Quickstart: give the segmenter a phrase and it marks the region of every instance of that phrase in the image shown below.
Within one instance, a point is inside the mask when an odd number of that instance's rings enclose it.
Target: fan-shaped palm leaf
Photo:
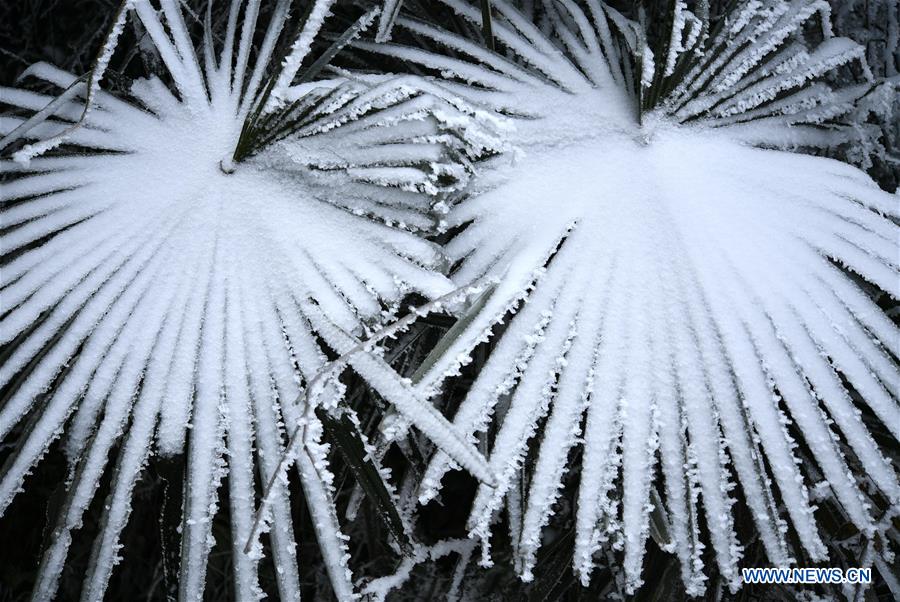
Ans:
[[[528,580],[573,445],[583,444],[574,563],[585,583],[603,542],[622,548],[629,590],[639,586],[655,467],[660,464],[673,542],[689,593],[703,589],[699,500],[721,574],[736,588],[741,548],[732,521],[732,478],[738,481],[771,561],[780,565],[792,562],[788,524],[813,560],[826,556],[788,424],[794,424],[850,520],[865,533],[877,529],[864,480],[896,504],[900,495],[896,474],[866,429],[844,383],[851,385],[896,438],[900,432],[897,328],[847,274],[851,270],[898,299],[898,198],[880,190],[863,172],[837,161],[776,150],[839,146],[857,134],[843,118],[875,85],[833,90],[821,76],[863,56],[858,44],[831,36],[825,1],[747,1],[707,37],[706,23],[675,1],[667,46],[649,49],[641,28],[598,0],[544,2],[542,28],[508,2],[494,2],[493,32],[499,53],[426,23],[400,17],[396,25],[453,53],[359,43],[360,47],[440,71],[445,88],[514,122],[511,142],[522,151],[486,161],[470,195],[447,215],[448,226],[465,226],[446,246],[461,283],[492,272],[504,280],[478,307],[417,385],[427,393],[467,361],[467,354],[511,308],[516,312],[453,421],[473,437],[493,419],[499,425],[489,458],[500,486],[479,489],[468,526],[488,546],[491,524],[509,491],[528,478],[521,525],[512,525],[519,572]],[[433,498],[451,461],[437,452],[423,480],[422,501]],[[478,25],[479,8],[459,0],[443,0],[454,13]],[[523,477],[523,462],[531,439],[538,448],[535,464]],[[867,474],[851,474],[844,453],[854,454]],[[819,22],[823,41],[808,41],[802,31]]]
[[[255,510],[254,462],[257,455],[263,481],[275,470],[283,449],[283,424],[306,420],[308,450],[297,457],[298,471],[336,595],[342,599],[353,595],[343,540],[333,507],[329,472],[316,413],[294,405],[302,385],[327,365],[326,349],[344,352],[389,316],[407,291],[434,297],[454,289],[434,268],[443,260],[439,250],[413,233],[432,222],[430,204],[466,175],[453,160],[452,108],[421,94],[409,79],[340,80],[291,87],[332,2],[314,2],[285,54],[275,52],[288,18],[289,1],[278,1],[255,47],[260,2],[232,2],[221,44],[207,24],[203,43],[195,46],[177,2],[161,0],[159,9],[141,0],[126,3],[88,81],[46,65],[35,65],[26,74],[65,90],[57,100],[23,89],[0,88],[0,101],[21,111],[2,118],[4,145],[24,137],[39,141],[18,151],[17,160],[0,162],[6,180],[2,192],[2,343],[0,436],[17,442],[0,478],[0,511],[6,508],[51,442],[65,432],[72,473],[66,501],[42,563],[35,599],[52,598],[75,529],[79,527],[116,442],[122,442],[82,598],[101,599],[117,557],[117,539],[129,515],[131,492],[155,440],[160,454],[188,453],[188,475],[183,522],[181,598],[195,600],[202,596],[219,480],[227,473],[233,535],[235,582],[240,600],[261,595],[256,576],[259,552],[244,554]],[[374,357],[351,357],[349,362],[406,416],[484,478],[485,460],[382,361]],[[130,10],[138,17],[167,70],[165,77],[136,81],[127,101],[101,90],[98,84]],[[300,595],[287,490],[277,487],[272,503],[272,543],[282,599],[296,599]],[[328,381],[322,403],[335,404],[341,387]]]

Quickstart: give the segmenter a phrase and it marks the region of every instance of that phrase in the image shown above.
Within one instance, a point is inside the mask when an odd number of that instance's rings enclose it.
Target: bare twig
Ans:
[[[67,100],[81,90],[79,85],[86,77],[87,83],[84,107],[78,120],[58,134],[47,139],[24,147],[14,154],[14,159],[23,163],[54,148],[62,143],[73,133],[82,127],[91,109],[101,81],[114,51],[119,37],[124,27],[127,12],[133,0],[122,0],[112,25],[95,59],[89,72],[66,89],[61,96],[48,103],[46,107],[0,142],[0,150],[51,115],[61,103],[59,99]],[[41,120],[31,122],[40,115]],[[28,127],[20,131],[26,124]]]
[[[493,281],[493,277],[487,276],[478,279],[472,283],[458,288],[424,305],[412,308],[410,313],[380,330],[369,338],[359,343],[317,372],[295,402],[296,407],[304,407],[305,411],[304,417],[294,426],[287,446],[283,452],[276,469],[270,476],[254,520],[253,527],[244,548],[245,553],[249,553],[253,543],[257,538],[271,502],[271,496],[277,481],[282,478],[293,458],[297,447],[302,440],[306,449],[306,428],[311,420],[316,401],[330,378],[339,375],[353,357],[361,352],[371,352],[377,343],[406,329],[418,319],[434,312],[444,310],[446,306],[480,290],[482,286]]]

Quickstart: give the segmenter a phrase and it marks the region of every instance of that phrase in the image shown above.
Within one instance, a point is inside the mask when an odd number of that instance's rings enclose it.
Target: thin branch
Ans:
[[[306,449],[306,428],[311,419],[314,403],[326,385],[327,380],[340,374],[352,358],[361,352],[370,353],[377,343],[395,335],[411,326],[416,320],[433,312],[442,311],[448,306],[474,293],[479,292],[481,287],[495,280],[493,276],[486,276],[452,291],[424,305],[412,308],[409,314],[380,330],[369,338],[361,342],[317,372],[295,402],[296,407],[305,407],[305,415],[294,427],[287,446],[283,452],[276,470],[271,474],[255,517],[253,527],[244,548],[244,553],[249,553],[253,543],[259,535],[263,520],[271,503],[271,498],[276,482],[284,476],[299,443],[303,441]]]
[[[17,162],[27,163],[31,159],[48,151],[63,143],[66,139],[83,126],[94,102],[95,97],[99,89],[99,84],[105,73],[124,26],[128,10],[134,0],[123,0],[119,7],[112,25],[97,56],[92,64],[92,68],[87,75],[87,88],[84,106],[82,113],[78,120],[62,132],[46,140],[28,145],[16,152],[13,156]],[[44,111],[53,105],[58,106],[56,98],[38,113],[45,119],[50,116]],[[74,95],[71,86],[65,90],[61,96],[67,99]],[[9,144],[12,140],[7,141],[8,136],[0,142],[0,150]],[[29,125],[25,132],[38,124],[36,122]]]

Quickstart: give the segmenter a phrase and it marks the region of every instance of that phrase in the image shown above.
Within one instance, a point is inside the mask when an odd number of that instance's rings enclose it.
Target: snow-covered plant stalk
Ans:
[[[85,82],[84,101],[80,117],[72,125],[53,136],[28,145],[16,152],[15,157],[17,161],[26,162],[34,157],[45,153],[65,142],[72,132],[81,127],[92,107],[94,99],[100,89],[100,85],[124,28],[128,11],[132,2],[131,0],[124,0],[115,15],[112,26],[104,41],[99,53],[93,63],[90,71],[82,77],[72,82],[59,97],[47,104],[41,111],[37,111],[32,118],[24,122],[11,132],[5,134],[0,141],[0,150],[27,135],[28,130],[53,115],[59,105],[70,100],[81,92],[80,86]]]
[[[256,538],[262,520],[268,512],[272,493],[278,481],[282,478],[299,446],[308,446],[314,442],[308,439],[308,426],[313,420],[312,413],[321,405],[327,410],[335,409],[336,399],[329,400],[323,405],[317,401],[331,380],[337,378],[346,366],[360,362],[364,366],[373,362],[373,358],[366,356],[373,352],[380,341],[395,337],[408,328],[419,318],[457,305],[468,296],[482,292],[481,287],[492,277],[486,277],[479,281],[456,289],[420,307],[413,307],[408,315],[384,327],[367,340],[353,345],[348,337],[346,344],[352,345],[335,360],[330,362],[309,381],[297,405],[306,408],[306,416],[297,423],[291,432],[288,444],[281,456],[278,467],[271,475],[265,489],[250,537],[245,547],[247,552]],[[494,479],[481,456],[473,453],[471,448],[459,440],[452,428],[448,430],[436,409],[421,401],[418,408],[409,408],[403,413],[409,415],[421,413],[422,417],[417,419],[417,423],[432,440],[443,440],[439,447],[455,450],[451,454],[475,476],[492,487]],[[409,398],[414,400],[415,393],[409,393]]]
[[[498,52],[421,20],[399,17],[395,24],[432,48],[358,43],[356,47],[439,73],[441,87],[481,108],[510,118],[516,128],[505,140],[519,151],[484,160],[466,198],[452,207],[444,221],[456,232],[445,247],[461,283],[489,274],[504,274],[499,284],[447,344],[417,385],[427,395],[469,360],[468,354],[509,310],[515,313],[456,414],[453,423],[474,442],[493,420],[496,427],[489,458],[498,487],[480,487],[468,524],[488,556],[492,525],[526,469],[528,486],[521,521],[510,521],[518,572],[530,581],[544,527],[550,518],[572,450],[581,444],[574,569],[586,584],[598,557],[610,549],[622,550],[628,592],[640,586],[655,471],[660,469],[662,500],[687,593],[699,595],[705,588],[703,520],[720,574],[733,589],[739,587],[742,549],[731,512],[738,484],[772,564],[789,565],[796,557],[788,531],[813,561],[826,558],[807,484],[819,473],[849,521],[865,534],[874,534],[873,491],[894,506],[900,502],[897,474],[862,421],[853,390],[896,440],[900,435],[899,330],[853,280],[851,272],[898,299],[898,198],[879,189],[864,172],[836,161],[787,151],[836,147],[862,134],[846,117],[883,81],[836,88],[825,81],[827,73],[851,63],[867,74],[860,45],[832,35],[825,0],[744,1],[714,30],[677,1],[665,52],[653,51],[642,28],[599,0],[547,0],[531,16],[505,0],[496,0],[492,26]],[[439,450],[420,484],[421,501],[433,499],[452,460]],[[477,2],[441,0],[458,17],[476,27],[482,19]],[[810,465],[799,463],[797,446],[809,449]],[[537,449],[533,466],[522,466],[530,446]],[[851,472],[847,463],[861,466],[865,474]],[[817,28],[819,41],[804,34]]]

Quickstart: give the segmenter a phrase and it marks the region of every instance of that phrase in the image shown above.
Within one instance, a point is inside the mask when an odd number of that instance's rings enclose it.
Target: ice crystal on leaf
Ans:
[[[657,465],[672,541],[689,594],[702,593],[705,580],[699,522],[703,513],[720,574],[735,589],[741,551],[731,510],[736,479],[770,559],[777,566],[793,562],[788,527],[812,560],[826,558],[797,445],[807,448],[850,521],[866,534],[878,529],[870,497],[877,490],[895,505],[900,499],[897,475],[868,431],[846,386],[848,382],[895,438],[899,436],[898,329],[852,279],[850,271],[898,299],[898,198],[879,189],[863,171],[833,160],[788,151],[840,146],[860,131],[846,118],[878,82],[835,90],[822,79],[832,69],[862,59],[860,45],[831,35],[826,1],[746,1],[711,31],[679,1],[667,48],[649,48],[641,28],[598,0],[544,2],[536,16],[497,0],[492,24],[496,53],[430,24],[401,16],[394,25],[428,41],[434,50],[360,43],[361,47],[439,72],[445,89],[514,122],[508,141],[520,150],[485,160],[467,198],[450,209],[446,224],[461,227],[445,247],[461,284],[489,273],[502,275],[502,282],[474,308],[417,385],[427,394],[468,360],[467,354],[508,310],[514,314],[453,420],[459,429],[473,436],[496,423],[489,460],[499,486],[479,488],[468,525],[488,553],[491,527],[508,495],[526,482],[522,521],[510,521],[518,571],[528,580],[573,447],[582,445],[574,567],[585,583],[604,544],[623,550],[628,590],[639,587]],[[422,502],[435,496],[452,461],[439,451],[428,466],[420,492]],[[481,11],[462,0],[442,0],[458,17],[480,25]],[[535,464],[522,468],[530,444],[537,449]],[[866,474],[848,469],[848,453]],[[820,39],[804,35],[817,25]]]
[[[72,466],[67,495],[42,562],[35,599],[52,598],[72,537],[95,493],[114,445],[121,445],[83,593],[84,600],[101,600],[118,555],[118,537],[128,519],[132,489],[150,452],[188,454],[179,596],[188,601],[202,598],[219,482],[227,473],[237,595],[243,600],[261,597],[256,572],[260,549],[244,554],[256,506],[255,466],[265,482],[277,467],[284,445],[284,428],[305,419],[306,449],[297,456],[298,471],[335,593],[343,600],[354,596],[344,540],[333,508],[331,478],[316,414],[294,404],[305,384],[327,365],[326,348],[342,352],[380,323],[408,291],[434,298],[455,288],[440,272],[442,252],[414,232],[433,223],[429,208],[440,194],[463,183],[467,173],[453,157],[454,107],[422,93],[410,78],[379,77],[311,82],[301,69],[332,2],[316,1],[282,56],[276,51],[288,18],[288,1],[275,2],[266,24],[259,23],[260,2],[232,2],[225,31],[194,43],[177,2],[126,2],[88,82],[46,64],[33,65],[25,75],[63,90],[58,99],[21,88],[0,88],[0,101],[14,110],[0,120],[5,145],[23,138],[33,141],[0,165],[6,179],[2,189],[2,343],[0,437],[17,442],[0,478],[0,511],[8,507],[34,465],[61,434]],[[487,475],[483,458],[378,357],[351,358],[349,363],[409,420],[481,475]],[[101,90],[99,82],[126,18],[138,18],[167,70],[165,77],[137,80],[126,99]],[[271,540],[282,599],[300,597],[295,547],[286,489],[276,486],[271,505]],[[337,404],[342,390],[333,380],[325,384],[319,400],[327,406]]]

